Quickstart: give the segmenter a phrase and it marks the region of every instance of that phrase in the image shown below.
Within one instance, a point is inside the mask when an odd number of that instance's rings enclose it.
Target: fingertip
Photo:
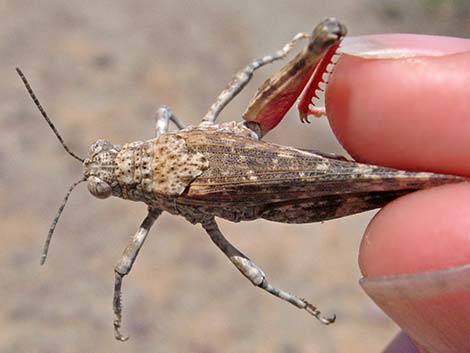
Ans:
[[[361,281],[361,286],[383,311],[390,317],[422,347],[431,352],[470,352],[470,344],[467,333],[470,328],[470,259],[470,182],[443,186],[417,192],[395,200],[380,211],[370,224],[361,244],[359,264],[364,277]]]
[[[470,90],[470,75],[463,74],[470,71],[470,51],[436,56],[420,56],[390,59],[369,59],[344,54],[335,67],[330,77],[326,92],[326,106],[330,123],[338,139],[354,158],[364,162],[404,169],[436,171],[453,174],[470,174],[470,163],[462,163],[470,160],[470,105],[467,100]]]
[[[389,204],[378,213],[368,226],[361,244],[359,262],[361,270],[365,277],[391,275],[420,272],[446,268],[470,263],[470,188],[470,182],[451,185],[447,185],[413,193],[400,198]]]

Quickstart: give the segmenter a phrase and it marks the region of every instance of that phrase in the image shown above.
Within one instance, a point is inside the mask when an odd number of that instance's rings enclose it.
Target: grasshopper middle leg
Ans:
[[[264,273],[259,267],[230,243],[224,236],[219,229],[213,217],[202,222],[203,227],[217,246],[230,260],[241,273],[254,285],[285,301],[289,302],[298,308],[306,310],[310,314],[317,318],[320,322],[327,325],[333,323],[336,318],[334,315],[331,317],[326,317],[322,316],[320,311],[314,306],[305,300],[300,298],[280,289],[274,287],[268,282]]]
[[[183,123],[177,118],[169,107],[165,106],[161,106],[157,111],[155,117],[156,128],[155,133],[155,137],[159,137],[162,134],[168,132],[169,126],[170,121],[174,123],[179,130],[185,127]]]
[[[122,318],[121,288],[123,277],[129,273],[144,242],[152,226],[162,211],[158,209],[149,209],[148,214],[133,237],[131,243],[126,248],[123,253],[123,255],[115,267],[115,281],[113,303],[113,308],[115,316],[114,324],[115,338],[121,341],[125,341],[129,338],[122,335],[120,329]]]

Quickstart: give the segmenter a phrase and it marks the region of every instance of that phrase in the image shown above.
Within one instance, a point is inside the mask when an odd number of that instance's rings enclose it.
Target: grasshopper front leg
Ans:
[[[318,309],[307,301],[275,287],[274,287],[268,282],[264,273],[259,267],[230,243],[224,236],[219,229],[213,217],[200,222],[212,240],[217,246],[229,259],[242,274],[254,285],[281,299],[290,303],[300,309],[306,310],[310,314],[317,318],[322,323],[326,325],[333,323],[337,317],[323,317]]]
[[[123,253],[123,255],[115,267],[115,279],[113,303],[113,308],[115,316],[114,324],[115,338],[121,341],[125,341],[129,338],[122,335],[120,329],[122,318],[121,289],[123,277],[129,273],[144,242],[153,224],[162,212],[160,209],[153,209],[149,208],[148,214],[133,237],[131,243],[126,248]]]

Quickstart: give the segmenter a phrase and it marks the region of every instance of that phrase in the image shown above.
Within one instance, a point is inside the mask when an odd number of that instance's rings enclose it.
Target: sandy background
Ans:
[[[374,305],[358,287],[357,251],[362,233],[373,212],[321,224],[290,226],[261,221],[239,224],[219,222],[226,235],[265,270],[272,283],[289,290],[338,315],[338,323],[326,328],[304,313],[252,287],[217,250],[200,228],[173,216],[163,215],[157,222],[133,270],[124,283],[124,330],[132,339],[124,345],[113,340],[111,303],[113,284],[113,267],[146,212],[144,205],[116,199],[100,201],[89,195],[83,183],[73,194],[56,231],[46,267],[39,267],[40,251],[50,223],[70,183],[79,178],[82,166],[65,154],[31,102],[13,69],[19,65],[29,78],[39,98],[72,149],[82,156],[98,137],[119,143],[150,138],[154,135],[153,115],[158,105],[167,104],[187,123],[196,124],[233,73],[251,60],[279,48],[298,31],[308,31],[325,16],[335,16],[345,21],[352,35],[388,32],[410,32],[470,36],[469,1],[377,1],[369,0],[291,1],[274,0],[253,1],[103,1],[93,2],[2,0],[0,4],[0,238],[0,352],[313,352],[378,352],[398,329]],[[333,152],[341,152],[324,119],[302,127],[293,111],[267,140]],[[257,86],[276,66],[258,73],[254,83],[224,112],[223,121],[237,120]]]

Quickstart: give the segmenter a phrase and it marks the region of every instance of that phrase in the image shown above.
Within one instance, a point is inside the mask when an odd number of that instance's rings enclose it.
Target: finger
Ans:
[[[361,161],[404,169],[427,170],[456,174],[470,175],[470,164],[461,161],[470,161],[470,73],[470,40],[452,38],[409,35],[372,36],[373,40],[354,40],[356,46],[345,44],[347,53],[342,56],[329,79],[326,94],[326,107],[331,126],[339,140],[352,156]],[[367,54],[367,45],[376,51],[372,59],[359,56]],[[377,50],[380,45],[389,45],[388,49]],[[389,56],[399,56],[393,59]]]
[[[441,269],[463,265],[470,263],[470,183],[461,183],[434,188],[410,194],[392,202],[373,218],[367,229],[361,246],[360,263],[364,275],[368,277],[420,272]],[[373,267],[367,264],[373,263]]]
[[[369,225],[361,245],[360,256],[360,266],[364,277],[361,284],[369,296],[409,335],[430,352],[470,352],[470,344],[468,334],[470,327],[470,257],[470,183],[462,183],[439,187],[410,194],[394,201],[381,210]]]

